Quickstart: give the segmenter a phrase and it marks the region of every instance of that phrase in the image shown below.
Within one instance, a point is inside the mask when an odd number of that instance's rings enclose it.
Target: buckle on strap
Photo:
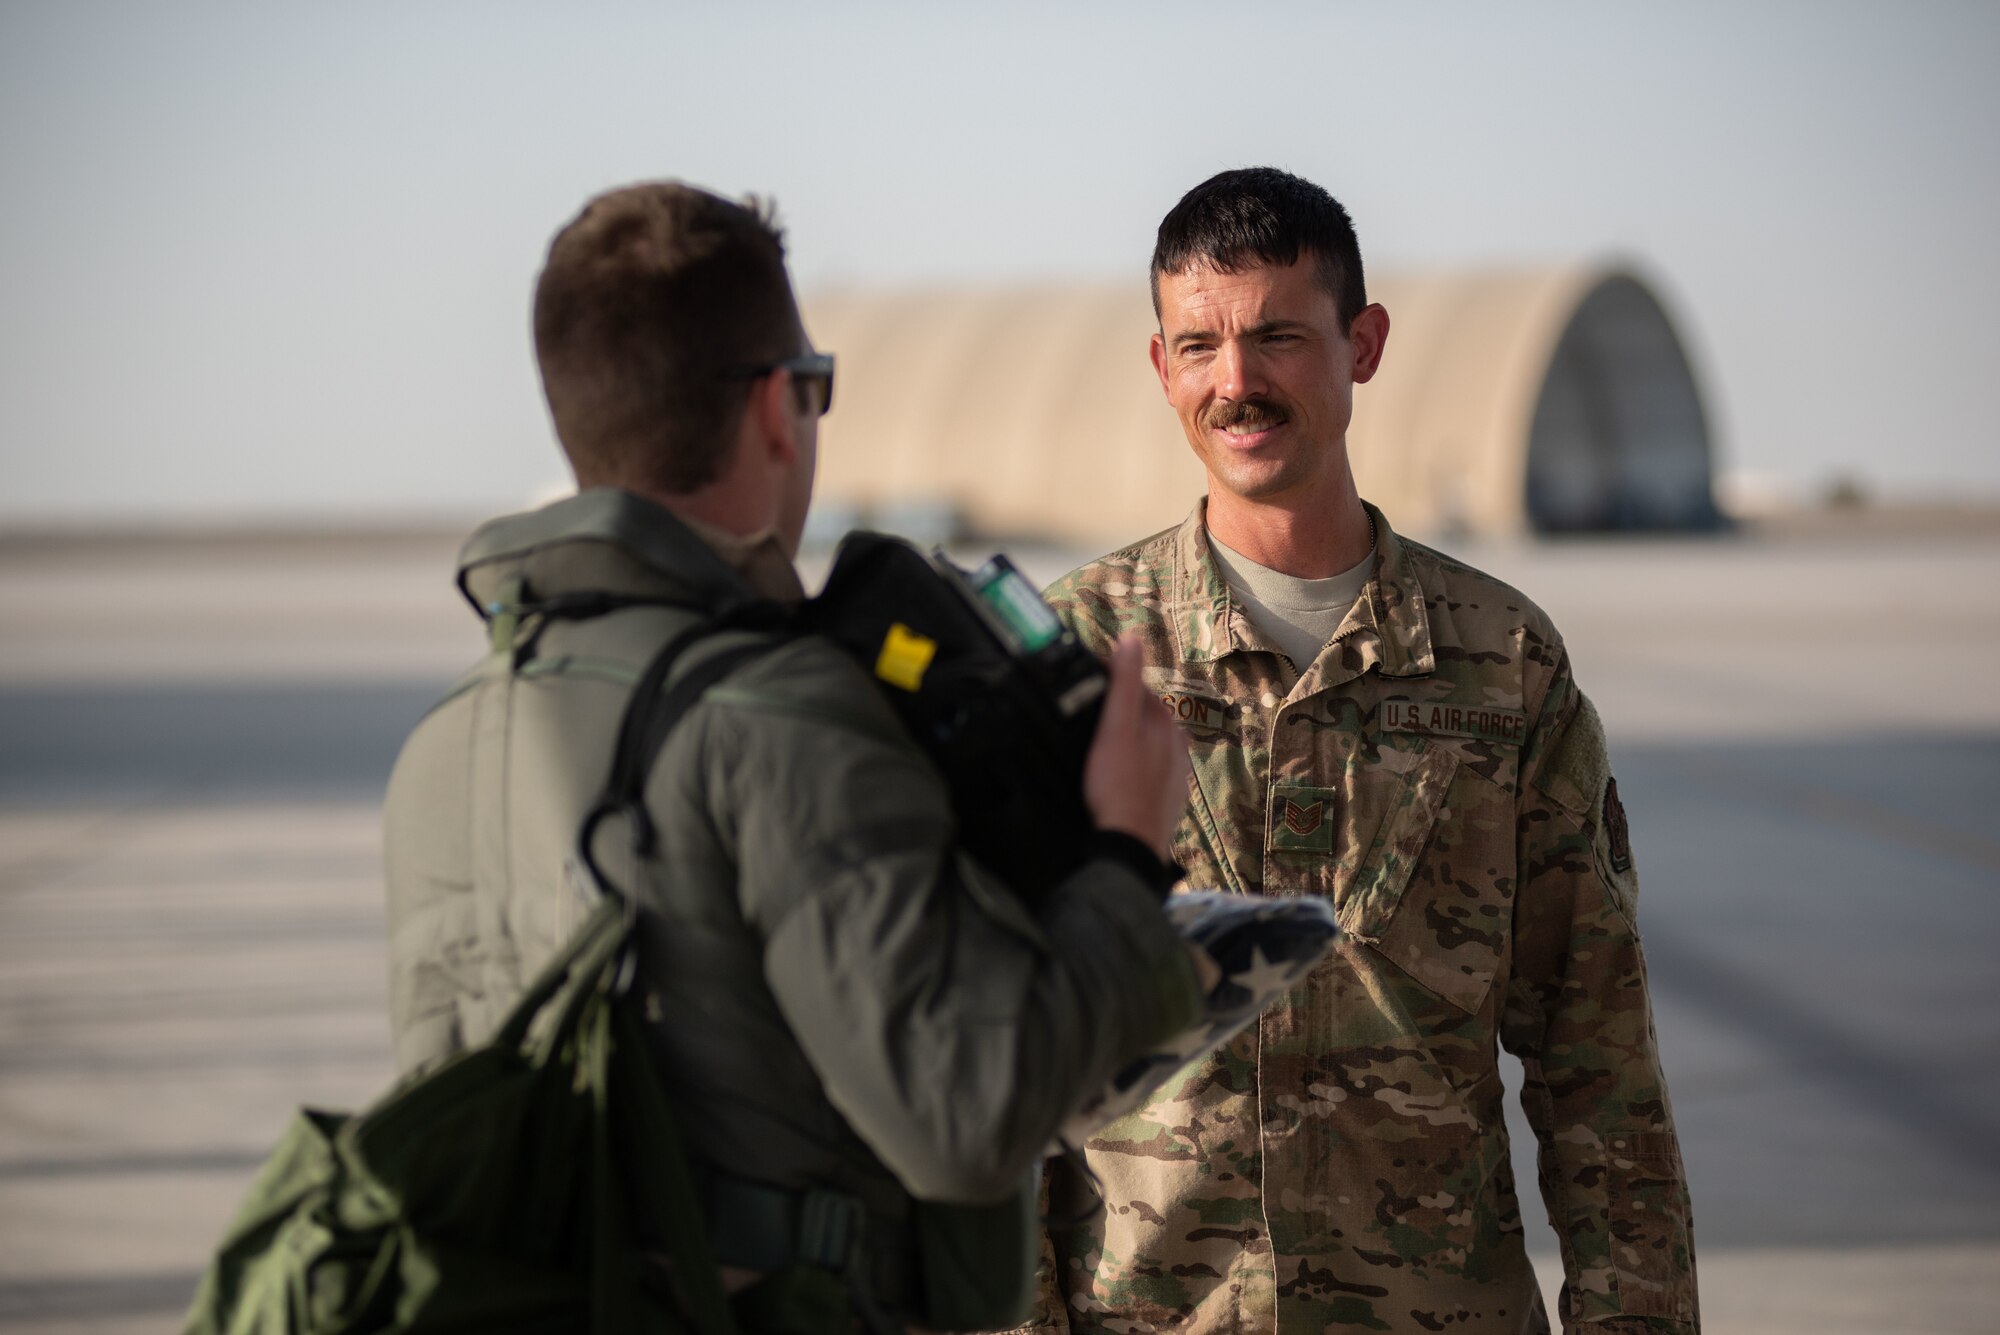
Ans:
[[[839,1272],[846,1272],[855,1255],[865,1222],[865,1209],[857,1198],[817,1187],[804,1193],[800,1203],[796,1244],[799,1260]]]
[[[871,1215],[862,1199],[823,1187],[799,1191],[709,1171],[703,1173],[712,1248],[718,1263],[768,1273],[804,1263],[842,1277],[857,1303],[876,1308],[885,1303],[903,1311],[914,1310],[920,1287],[914,1238],[906,1226]],[[870,1328],[891,1328],[878,1321]]]
[[[769,1271],[800,1261],[845,1275],[861,1247],[868,1225],[865,1205],[857,1198],[824,1187],[799,1191],[717,1174],[708,1179],[711,1241],[720,1262]]]

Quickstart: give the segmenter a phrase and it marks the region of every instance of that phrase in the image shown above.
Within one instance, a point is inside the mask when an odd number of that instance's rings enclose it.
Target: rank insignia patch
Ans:
[[[1618,874],[1628,871],[1632,863],[1626,814],[1618,795],[1615,777],[1607,780],[1602,815],[1609,850],[1611,869]]]
[[[1271,805],[1270,847],[1275,851],[1329,854],[1333,853],[1333,837],[1336,826],[1335,813],[1336,789],[1287,785],[1280,785],[1275,788]]]

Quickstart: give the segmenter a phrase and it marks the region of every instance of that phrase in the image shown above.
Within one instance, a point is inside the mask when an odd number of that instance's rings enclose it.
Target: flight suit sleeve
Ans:
[[[1636,919],[1638,885],[1625,823],[1596,710],[1572,682],[1566,655],[1558,661],[1522,758],[1514,960],[1502,1024],[1502,1043],[1524,1063],[1523,1106],[1538,1140],[1542,1192],[1560,1242],[1565,1273],[1559,1318],[1565,1332],[1686,1332],[1699,1329],[1689,1198],[1657,1046]]]
[[[1092,860],[1054,887],[1035,914],[958,848],[948,795],[938,775],[899,728],[858,671],[843,703],[873,728],[827,721],[809,704],[786,715],[738,707],[714,711],[707,753],[716,759],[737,854],[744,911],[765,942],[765,980],[835,1107],[915,1197],[950,1202],[996,1201],[1013,1191],[1066,1116],[1133,1054],[1198,1019],[1203,1003],[1189,954],[1139,875],[1112,861]]]

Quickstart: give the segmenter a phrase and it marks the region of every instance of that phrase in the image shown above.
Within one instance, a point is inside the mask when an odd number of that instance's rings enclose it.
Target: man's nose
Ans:
[[[1220,398],[1241,401],[1265,389],[1262,367],[1255,353],[1239,340],[1224,341],[1218,348],[1214,366],[1213,392]]]

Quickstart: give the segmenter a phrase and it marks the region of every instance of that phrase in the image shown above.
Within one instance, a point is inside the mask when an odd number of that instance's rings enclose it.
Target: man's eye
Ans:
[[[1181,345],[1180,351],[1182,356],[1204,355],[1212,351],[1212,345],[1205,343],[1185,343]]]
[[[1263,340],[1267,345],[1272,344],[1284,345],[1299,342],[1299,336],[1292,333],[1272,333],[1264,336]]]

